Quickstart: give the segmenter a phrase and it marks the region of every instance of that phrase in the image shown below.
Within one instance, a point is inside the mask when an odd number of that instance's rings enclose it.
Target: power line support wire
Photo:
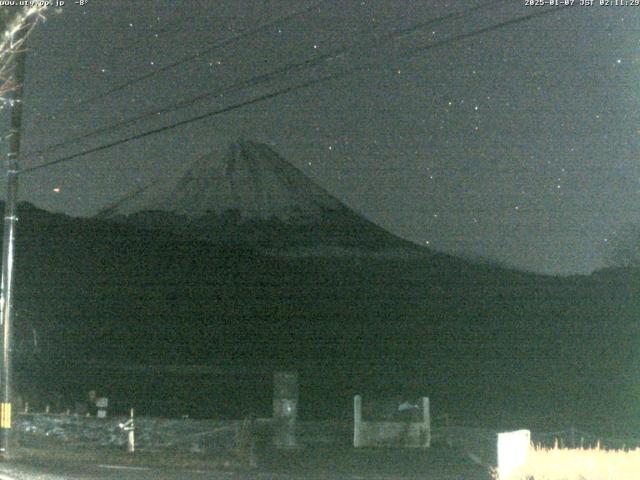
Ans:
[[[4,221],[2,271],[0,301],[0,321],[2,325],[0,384],[2,399],[0,406],[0,453],[3,459],[10,457],[12,417],[12,334],[13,298],[12,294],[14,263],[15,233],[17,220],[17,210],[19,159],[22,122],[22,102],[26,51],[22,48],[15,54],[14,87],[10,100],[12,109],[10,130],[8,138],[9,146],[6,163],[7,181]]]
[[[58,148],[63,147],[100,134],[114,131],[137,122],[163,113],[172,112],[195,105],[200,101],[240,91],[246,88],[259,85],[273,80],[282,75],[290,75],[294,71],[298,71],[318,66],[341,55],[356,50],[359,46],[362,50],[360,56],[366,56],[366,52],[372,51],[388,40],[406,35],[451,19],[462,18],[476,11],[504,2],[506,0],[493,0],[480,6],[469,8],[415,24],[410,27],[389,32],[371,44],[363,45],[357,45],[335,49],[324,54],[293,63],[287,64],[265,73],[255,75],[250,78],[227,86],[217,90],[211,90],[198,95],[158,109],[152,109],[106,127],[102,127],[75,137],[66,139],[57,143],[53,144],[34,152],[24,154],[23,158],[41,157],[46,153]]]
[[[367,69],[375,68],[371,65],[367,64],[353,67],[349,70],[328,75],[307,81],[303,83],[286,87],[276,91],[245,100],[235,104],[219,108],[194,117],[179,121],[175,123],[153,129],[73,154],[44,163],[23,169],[20,173],[28,173],[69,161],[123,144],[177,128],[186,125],[229,112],[240,108],[271,99],[313,86],[335,80],[341,79],[360,71]],[[476,30],[451,37],[413,49],[405,54],[405,57],[411,57],[423,52],[494,31],[506,27],[532,20],[532,19],[559,12],[571,6],[561,6],[550,9],[537,10],[530,14],[514,18]]]

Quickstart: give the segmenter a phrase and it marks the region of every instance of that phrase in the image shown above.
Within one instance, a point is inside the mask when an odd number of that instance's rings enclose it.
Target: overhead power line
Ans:
[[[162,108],[143,112],[130,118],[124,120],[63,141],[46,147],[42,149],[26,155],[26,157],[31,158],[42,155],[51,151],[98,135],[115,131],[140,121],[160,114],[172,112],[194,105],[200,101],[209,98],[216,97],[235,92],[251,86],[255,86],[273,79],[277,74],[288,73],[303,67],[317,64],[334,56],[334,51],[330,54],[326,54],[319,57],[294,64],[290,64],[268,73],[255,76],[241,82],[227,86],[219,90],[210,91],[185,100],[180,101]]]
[[[289,74],[294,71],[316,66],[328,60],[330,60],[361,46],[357,45],[337,49],[318,56],[295,63],[288,64],[264,74],[257,75],[241,82],[233,84],[218,90],[205,92],[194,97],[180,101],[162,108],[144,112],[111,125],[99,128],[81,135],[67,139],[34,152],[24,155],[29,158],[40,156],[53,150],[105,133],[109,133],[142,120],[161,114],[171,112],[194,105],[202,100],[235,92],[270,81],[282,74]],[[502,3],[509,0],[493,0],[480,5],[415,24],[407,28],[393,31],[385,34],[368,46],[367,50],[378,48],[380,44],[392,38],[403,36],[453,19],[462,18],[471,14],[478,10],[485,9],[495,4]]]
[[[181,58],[173,62],[158,68],[148,73],[139,76],[124,82],[92,97],[86,98],[74,104],[65,111],[61,110],[44,118],[34,121],[32,125],[36,125],[45,120],[65,113],[69,113],[89,104],[100,100],[134,85],[149,79],[159,74],[173,69],[181,65],[192,61],[245,38],[261,33],[270,29],[277,25],[287,22],[295,18],[303,15],[315,9],[328,0],[322,0],[313,4],[306,9],[295,12],[273,21],[253,29],[248,30],[240,34],[214,44],[207,48],[190,55]]]
[[[45,163],[37,166],[22,169],[19,173],[28,173],[72,160],[126,143],[170,130],[247,106],[330,81],[344,78],[364,69],[373,68],[369,65],[355,67],[345,72],[340,72],[285,88],[228,106],[221,108],[181,121],[134,135]],[[571,6],[567,5],[539,11],[466,33],[455,36],[414,49],[405,56],[411,57],[419,53],[497,30],[506,27],[532,20],[532,19],[556,13]]]

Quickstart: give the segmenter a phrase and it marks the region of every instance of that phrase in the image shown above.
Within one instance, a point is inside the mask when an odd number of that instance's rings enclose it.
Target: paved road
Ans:
[[[405,477],[400,475],[387,474],[379,475],[367,475],[328,472],[316,472],[312,474],[273,472],[238,472],[206,471],[183,469],[177,469],[173,470],[113,465],[98,465],[69,468],[57,466],[50,466],[6,465],[0,467],[0,480],[134,480],[307,480],[413,480],[471,480],[489,478],[484,476],[480,477],[462,477],[458,474],[439,472],[428,473],[418,477],[414,476]]]
[[[406,451],[385,449],[357,451],[353,449],[309,449],[293,452],[264,452],[257,469],[236,472],[183,468],[156,468],[149,466],[130,466],[92,461],[89,457],[86,461],[42,460],[35,458],[18,461],[0,463],[0,480],[148,480],[304,480],[491,480],[487,469],[475,464],[459,452],[451,451]]]
[[[148,467],[141,467],[118,465],[89,464],[77,465],[59,463],[44,465],[38,465],[22,463],[0,464],[0,480],[78,480],[82,479],[101,480],[175,480],[181,479],[188,480],[229,480],[249,478],[269,478],[243,474],[238,472],[206,471],[183,469],[160,469]]]

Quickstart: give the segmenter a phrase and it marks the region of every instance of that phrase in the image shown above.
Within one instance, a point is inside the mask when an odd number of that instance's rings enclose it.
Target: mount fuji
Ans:
[[[36,392],[65,392],[70,405],[98,380],[117,406],[131,405],[156,415],[192,413],[212,418],[219,414],[240,418],[248,412],[270,412],[272,398],[263,376],[239,380],[237,371],[295,369],[304,380],[305,400],[301,405],[309,419],[343,415],[354,394],[394,396],[400,391],[437,398],[440,411],[455,412],[462,423],[486,419],[492,425],[531,424],[543,432],[554,427],[548,411],[560,411],[571,423],[591,425],[595,418],[605,430],[613,425],[629,425],[629,436],[640,427],[638,403],[627,401],[637,395],[634,352],[640,338],[637,313],[640,309],[640,275],[637,269],[616,269],[587,276],[547,277],[422,249],[372,224],[323,190],[266,146],[247,141],[235,143],[224,157],[198,159],[172,186],[159,181],[102,213],[110,221],[68,217],[22,203],[16,246],[16,372],[17,384]],[[150,368],[149,376],[115,366],[175,365],[174,373]],[[228,366],[205,377],[182,366]],[[170,398],[167,410],[158,399]]]
[[[211,155],[202,157],[191,164],[184,175],[172,184],[156,182],[102,211],[98,217],[149,229],[164,230],[221,244],[249,246],[273,253],[289,255],[380,255],[384,256],[431,255],[429,250],[397,237],[353,211],[264,144],[246,140],[239,140],[231,145],[222,161]]]

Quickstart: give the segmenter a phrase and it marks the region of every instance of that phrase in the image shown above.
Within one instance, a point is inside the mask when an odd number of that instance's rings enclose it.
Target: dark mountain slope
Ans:
[[[247,248],[226,248],[201,241],[88,219],[73,219],[22,206],[17,242],[16,321],[18,366],[24,388],[56,388],[78,395],[91,387],[107,390],[124,404],[135,402],[143,412],[167,413],[148,396],[174,401],[171,412],[178,413],[178,407],[202,414],[237,413],[248,408],[269,409],[270,385],[257,383],[249,389],[257,396],[237,399],[241,387],[233,380],[192,379],[191,387],[171,390],[169,377],[137,378],[102,373],[91,362],[113,364],[193,364],[252,369],[296,368],[304,379],[302,414],[324,416],[348,412],[349,396],[357,391],[372,395],[391,395],[401,391],[432,396],[435,414],[447,413],[469,420],[488,415],[491,422],[515,422],[519,419],[556,425],[570,421],[612,419],[627,423],[637,416],[639,326],[637,321],[639,276],[635,271],[609,271],[586,277],[552,278],[475,265],[445,255],[411,258],[351,257],[272,257]],[[38,332],[38,352],[32,350],[32,327]]]
[[[350,209],[315,183],[265,144],[242,140],[231,145],[225,157],[220,160],[210,154],[195,161],[177,181],[153,185],[102,211],[99,218],[155,230],[163,233],[201,239],[220,245],[245,246],[280,255],[343,256],[347,255],[428,256],[431,252],[386,231]]]

